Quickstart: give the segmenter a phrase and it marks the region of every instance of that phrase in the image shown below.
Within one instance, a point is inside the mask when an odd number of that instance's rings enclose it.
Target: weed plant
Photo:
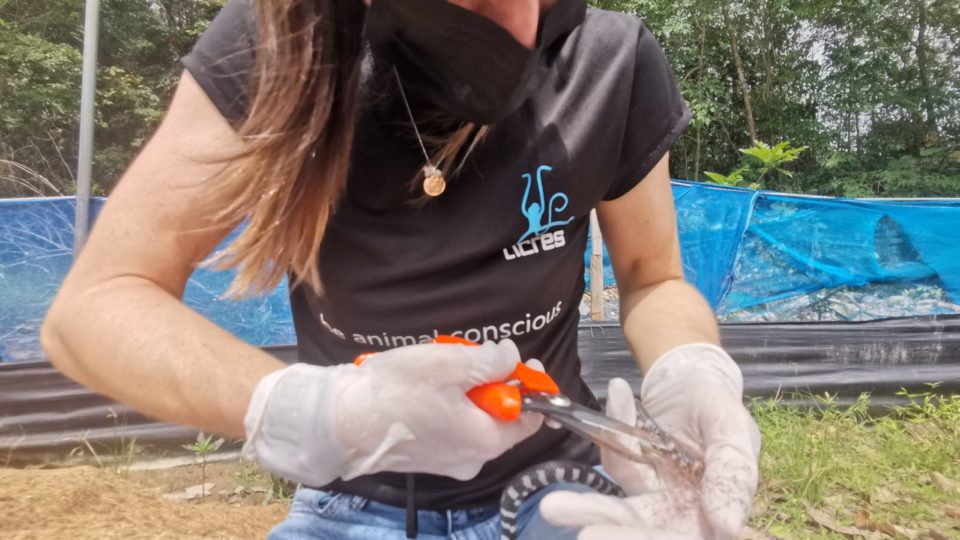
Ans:
[[[82,460],[93,459],[99,468],[108,469],[121,476],[126,476],[132,464],[143,449],[138,445],[136,437],[128,437],[126,433],[127,429],[126,416],[118,414],[116,410],[110,409],[107,417],[113,421],[114,429],[113,443],[109,444],[101,442],[94,443],[88,438],[89,430],[68,439],[75,444],[68,455],[69,458],[77,458]]]
[[[902,527],[902,531],[952,530],[955,535],[960,524],[952,519],[960,502],[960,427],[960,395],[946,396],[936,393],[937,385],[931,385],[927,392],[913,393],[902,390],[898,393],[908,403],[878,411],[871,406],[869,395],[863,394],[850,406],[840,407],[836,395],[800,396],[809,406],[787,405],[783,396],[767,400],[755,400],[750,407],[761,429],[763,444],[760,461],[761,481],[753,527],[784,538],[845,538],[812,518],[808,508],[821,508],[841,527],[853,524],[857,515],[868,516],[870,523]]]
[[[206,472],[207,456],[220,448],[224,442],[223,438],[214,440],[212,435],[206,435],[202,432],[198,432],[195,443],[181,446],[185,449],[192,451],[196,457],[200,457],[201,467],[201,502],[203,502],[206,492]]]

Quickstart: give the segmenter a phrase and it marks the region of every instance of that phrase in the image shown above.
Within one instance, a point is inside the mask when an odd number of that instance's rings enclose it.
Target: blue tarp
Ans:
[[[42,357],[39,341],[39,330],[44,316],[72,262],[75,213],[75,198],[64,198],[0,200],[0,361],[26,361]],[[255,345],[294,344],[295,338],[285,284],[267,297],[245,300],[238,303],[220,298],[233,276],[228,272],[215,272],[201,268],[192,275],[185,292],[184,301],[188,306],[210,318],[229,331]],[[96,217],[105,199],[94,198],[91,203],[91,216]]]
[[[748,190],[712,189],[706,185],[689,182],[674,181],[673,188],[684,270],[687,279],[701,290],[715,308],[730,286],[739,248],[757,192]],[[615,282],[608,254],[604,246],[603,257],[605,287],[615,286]],[[589,269],[590,245],[589,240],[584,262]],[[587,274],[587,289],[589,290],[590,278]]]
[[[936,313],[955,313],[950,304],[960,303],[960,200],[867,200],[798,196],[674,180],[674,195],[685,276],[701,291],[720,316],[758,307],[770,307],[781,301],[823,291],[854,290],[883,284],[899,286],[898,291],[918,283],[943,291],[942,311]],[[604,253],[605,285],[613,284],[608,256]],[[922,314],[901,311],[890,316],[906,316]]]
[[[685,277],[699,288],[724,320],[759,320],[793,320],[802,318],[798,306],[809,311],[813,298],[819,311],[824,299],[849,304],[868,296],[879,303],[896,298],[895,309],[878,310],[833,308],[833,319],[856,320],[877,318],[876,313],[897,316],[960,312],[960,244],[956,239],[960,228],[960,201],[873,201],[795,196],[679,181],[673,185]],[[40,357],[38,335],[41,321],[72,260],[74,198],[0,200],[0,360],[21,361]],[[293,343],[294,335],[285,285],[267,297],[234,303],[219,298],[233,275],[200,269],[192,277],[185,295],[186,304],[256,346]],[[605,253],[605,286],[613,285],[613,276]],[[835,291],[853,292],[862,296],[829,297]],[[94,216],[104,200],[94,199]],[[922,287],[923,299],[917,300],[917,287]],[[588,267],[589,247],[584,259]]]

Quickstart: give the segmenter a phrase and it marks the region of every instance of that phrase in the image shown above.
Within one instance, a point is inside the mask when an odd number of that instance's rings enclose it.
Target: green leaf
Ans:
[[[727,177],[721,174],[713,172],[704,172],[705,175],[716,183],[723,184],[727,182]]]

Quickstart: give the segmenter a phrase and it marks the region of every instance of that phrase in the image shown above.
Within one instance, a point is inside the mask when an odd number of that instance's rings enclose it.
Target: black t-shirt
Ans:
[[[567,396],[595,407],[597,402],[581,379],[577,343],[579,307],[584,288],[584,258],[590,211],[601,201],[619,198],[643,179],[685,129],[690,117],[670,68],[652,33],[634,16],[589,9],[581,23],[556,34],[541,59],[534,93],[519,109],[491,129],[441,196],[418,205],[409,185],[424,162],[404,109],[395,96],[369,95],[361,100],[347,189],[327,228],[319,256],[325,295],[319,296],[302,287],[290,291],[301,362],[326,365],[350,362],[359,353],[426,341],[446,333],[477,341],[513,339],[525,359],[539,358]],[[252,67],[254,31],[249,0],[231,0],[183,63],[228,120],[240,122],[248,105],[247,74]],[[527,466],[550,459],[596,460],[592,447],[565,432],[547,428],[488,464],[474,480],[463,482],[435,475],[417,475],[417,504],[422,509],[460,508],[496,504],[504,484]],[[381,473],[326,487],[402,506],[405,482],[403,474]],[[382,88],[378,69],[367,70],[364,88]],[[556,8],[583,12],[582,1],[564,0]]]

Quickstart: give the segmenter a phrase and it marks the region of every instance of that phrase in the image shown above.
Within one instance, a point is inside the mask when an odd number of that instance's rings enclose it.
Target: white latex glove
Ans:
[[[539,430],[543,416],[525,413],[518,422],[500,422],[470,402],[465,393],[476,385],[507,379],[520,359],[519,352],[511,340],[471,347],[455,344],[424,344],[391,349],[368,358],[361,367],[350,365],[327,367],[297,364],[263,377],[253,395],[244,420],[247,439],[242,452],[247,459],[255,459],[267,470],[289,480],[311,486],[323,486],[339,477],[346,479],[382,471],[431,473],[466,480],[476,476],[484,464]]]
[[[604,467],[629,495],[624,499],[596,494],[558,492],[545,496],[540,508],[545,519],[558,526],[582,528],[578,540],[705,539],[734,539],[739,535],[749,516],[758,480],[757,464],[760,447],[760,435],[756,424],[742,403],[743,380],[740,369],[721,348],[708,344],[692,344],[673,349],[657,360],[644,378],[641,388],[642,403],[649,414],[664,430],[689,447],[703,450],[705,468],[701,484],[692,485],[657,474],[648,466],[631,461],[610,452],[601,453]],[[609,385],[607,415],[632,425],[636,424],[636,403],[630,385],[622,379],[613,379]]]

